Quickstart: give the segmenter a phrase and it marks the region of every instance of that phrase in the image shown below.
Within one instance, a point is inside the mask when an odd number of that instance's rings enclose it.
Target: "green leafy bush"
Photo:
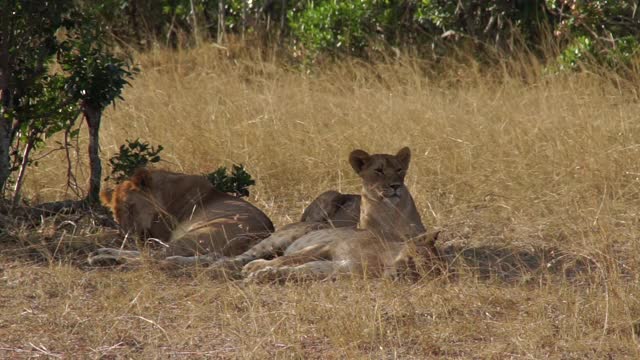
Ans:
[[[609,66],[616,66],[620,64],[628,64],[635,58],[640,54],[640,44],[636,36],[629,35],[615,39],[615,47],[608,52],[605,60]]]
[[[62,0],[48,3],[45,7],[39,2],[23,1],[3,3],[0,19],[1,28],[0,47],[0,81],[2,100],[0,107],[0,118],[8,120],[0,129],[0,191],[6,190],[5,184],[13,171],[17,170],[14,189],[14,204],[18,198],[27,167],[31,164],[30,154],[56,133],[65,131],[65,142],[61,148],[68,149],[70,139],[76,137],[79,132],[72,130],[80,114],[86,119],[89,129],[90,188],[86,199],[94,201],[99,190],[101,167],[98,144],[100,121],[104,108],[121,97],[121,91],[133,74],[128,61],[114,53],[113,44],[105,32],[103,24],[94,17],[94,11],[85,11],[74,1]]]
[[[233,194],[239,197],[244,197],[249,196],[249,192],[248,187],[256,184],[255,183],[250,174],[244,169],[243,165],[236,165],[234,164],[230,175],[226,167],[220,167],[213,172],[206,175],[207,179],[220,191]]]
[[[555,66],[558,70],[579,70],[580,66],[593,62],[613,68],[630,64],[633,59],[640,53],[640,45],[637,39],[632,36],[627,36],[613,40],[613,46],[608,46],[603,48],[603,44],[586,35],[576,37],[561,53]]]
[[[590,61],[613,68],[627,65],[639,54],[640,46],[638,39],[640,32],[640,23],[637,13],[637,2],[626,0],[615,1],[607,0],[581,1],[569,0],[546,0],[549,11],[557,17],[559,21],[554,31],[556,37],[567,44],[557,60],[557,67],[562,70],[577,70],[580,64]]]
[[[562,52],[558,60],[558,70],[577,70],[579,66],[587,60],[593,53],[594,48],[592,40],[586,36],[581,36],[574,39],[571,44],[566,47]]]
[[[66,90],[73,96],[79,99],[84,103],[103,110],[117,99],[123,100],[121,94],[124,87],[129,84],[128,80],[133,78],[134,74],[138,72],[137,68],[131,66],[129,61],[114,55],[108,50],[108,45],[102,39],[102,29],[96,29],[95,26],[81,25],[76,33],[71,34],[62,42],[58,60],[63,70],[73,75],[66,79]]]
[[[501,55],[526,48],[543,57],[549,54],[558,55],[554,69],[578,69],[578,64],[589,58],[612,68],[627,64],[637,57],[640,34],[640,19],[636,0],[532,0],[528,1],[496,0],[479,1],[475,0],[293,0],[284,1],[264,0],[225,0],[221,15],[221,0],[109,0],[96,3],[80,0],[84,7],[94,9],[118,38],[127,40],[133,37],[143,43],[140,35],[162,40],[168,44],[179,45],[176,37],[198,31],[199,36],[214,38],[219,30],[229,34],[249,34],[260,38],[280,41],[286,38],[293,47],[293,55],[309,62],[322,54],[333,56],[347,55],[365,57],[373,51],[407,46],[417,50],[419,54],[447,56],[460,49],[483,61],[498,49]],[[276,30],[278,37],[263,36]],[[557,42],[549,41],[551,32],[555,35]],[[559,52],[549,52],[555,45],[559,46]],[[224,29],[218,29],[220,23],[224,24]]]
[[[145,142],[143,142],[138,139],[132,141],[126,140],[127,143],[120,146],[119,151],[108,160],[111,167],[111,174],[105,178],[105,181],[112,180],[118,183],[133,175],[136,169],[146,166],[149,164],[160,162],[161,158],[159,154],[164,148],[160,145],[156,148]]]
[[[456,27],[455,21],[456,19],[456,13],[457,3],[449,1],[447,2],[427,0],[422,0],[418,2],[416,12],[414,16],[418,22],[424,25],[432,24],[443,31],[452,30]]]
[[[132,141],[126,139],[126,144],[121,145],[118,152],[108,160],[111,167],[111,174],[105,178],[105,181],[112,180],[119,183],[133,175],[136,169],[161,161],[160,153],[164,148],[159,144],[157,148],[137,139]],[[256,183],[245,169],[243,165],[234,165],[229,175],[227,167],[220,167],[214,171],[205,175],[211,184],[218,190],[222,192],[233,194],[239,197],[245,197],[249,195],[248,187]]]
[[[366,46],[368,33],[366,26],[369,20],[369,1],[351,1],[334,0],[328,1],[309,2],[302,11],[291,10],[288,15],[290,28],[300,48],[312,57],[321,52],[326,51],[334,53],[343,52],[354,54],[362,53]]]

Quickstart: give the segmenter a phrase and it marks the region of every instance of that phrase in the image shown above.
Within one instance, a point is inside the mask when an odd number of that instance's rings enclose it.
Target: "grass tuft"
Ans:
[[[295,220],[314,197],[328,189],[358,193],[360,183],[348,165],[347,154],[356,147],[373,152],[394,152],[407,144],[414,153],[407,181],[426,225],[444,229],[443,247],[450,253],[454,276],[409,281],[360,280],[260,286],[210,279],[203,270],[184,277],[163,272],[150,265],[135,270],[89,269],[51,255],[48,262],[30,262],[7,250],[0,253],[0,357],[35,356],[165,358],[435,358],[637,358],[640,317],[639,288],[640,131],[637,74],[625,80],[608,72],[548,75],[540,64],[526,55],[497,69],[485,69],[479,64],[430,64],[406,57],[370,64],[349,60],[310,71],[290,69],[274,61],[227,54],[220,49],[206,46],[197,49],[174,51],[158,50],[137,56],[142,72],[124,93],[125,101],[105,113],[101,139],[103,160],[111,157],[127,137],[164,145],[162,167],[189,173],[207,173],[218,167],[241,162],[257,181],[249,198],[280,226]],[[49,157],[27,174],[26,191],[34,199],[53,200],[65,197],[66,173],[59,158]],[[437,66],[447,71],[437,76],[430,69]],[[63,235],[55,231],[50,234],[54,243]],[[78,166],[81,184],[88,175]]]

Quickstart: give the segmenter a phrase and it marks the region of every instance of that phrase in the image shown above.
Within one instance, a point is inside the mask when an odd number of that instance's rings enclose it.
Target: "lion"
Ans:
[[[167,258],[166,266],[190,266],[196,264],[203,266],[210,266],[213,271],[221,271],[227,275],[236,276],[238,271],[246,264],[257,259],[268,259],[283,255],[285,250],[298,239],[310,232],[323,229],[349,227],[356,228],[360,218],[360,194],[345,194],[331,190],[323,193],[313,200],[305,209],[299,221],[284,226],[242,254],[232,257],[222,258],[210,255],[193,256],[189,257],[179,256],[174,256]]]
[[[437,259],[438,251],[435,245],[439,232],[427,233],[412,197],[404,183],[411,157],[410,148],[404,147],[396,155],[382,154],[369,154],[362,150],[353,150],[349,157],[350,164],[363,183],[360,199],[360,216],[358,228],[349,227],[329,228],[310,231],[300,237],[287,247],[283,256],[270,260],[260,259],[252,261],[243,267],[242,272],[250,281],[267,281],[290,278],[311,279],[320,279],[342,274],[355,274],[378,277],[396,277],[407,271],[416,272],[416,265]]]
[[[263,212],[248,202],[217,190],[213,186],[204,176],[180,174],[162,170],[152,170],[143,168],[136,171],[134,175],[112,189],[106,189],[101,192],[101,202],[112,211],[114,218],[124,233],[159,242],[165,246],[161,256],[196,256],[202,254],[218,257],[239,255],[274,231],[273,223]],[[89,262],[93,264],[100,262],[127,262],[139,260],[139,252],[116,249],[102,248],[90,256]]]

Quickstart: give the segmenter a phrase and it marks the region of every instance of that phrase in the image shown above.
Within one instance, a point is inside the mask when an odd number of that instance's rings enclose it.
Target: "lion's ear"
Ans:
[[[439,235],[441,234],[441,230],[437,230],[429,233],[424,233],[414,240],[417,245],[426,246],[430,251],[434,255],[439,255],[439,252],[435,245],[438,240]]]
[[[100,193],[100,198],[103,205],[108,206],[110,205],[112,200],[113,194],[113,189],[103,189]]]
[[[151,186],[151,172],[147,169],[145,168],[141,168],[137,170],[131,178],[130,181],[139,188],[143,190],[148,190]]]
[[[362,171],[369,161],[371,157],[367,152],[358,149],[351,152],[349,158],[349,162],[354,170],[358,175]]]
[[[442,231],[440,230],[436,230],[431,232],[422,234],[417,238],[417,242],[425,245],[434,244],[437,242],[439,236]]]
[[[396,155],[396,159],[400,162],[406,172],[408,169],[411,158],[411,152],[409,148],[410,147],[405,147],[401,149],[400,149]]]
[[[337,209],[336,199],[341,195],[339,192],[330,190],[323,193],[313,200],[311,204],[304,210],[300,222],[321,222],[329,220],[334,216]]]

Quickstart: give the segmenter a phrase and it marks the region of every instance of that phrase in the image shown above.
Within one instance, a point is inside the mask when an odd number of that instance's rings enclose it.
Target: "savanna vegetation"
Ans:
[[[0,216],[0,357],[44,357],[77,358],[637,358],[640,327],[640,222],[640,138],[637,4],[632,1],[234,1],[129,1],[61,2],[0,1],[0,116],[0,178],[4,183],[4,203]],[[148,165],[193,174],[206,174],[226,191],[244,197],[264,211],[277,227],[295,221],[313,198],[329,188],[357,194],[360,182],[346,160],[351,149],[393,153],[407,144],[414,153],[406,180],[427,228],[443,230],[438,247],[453,258],[448,273],[425,276],[416,281],[358,278],[309,283],[253,284],[220,278],[199,267],[179,272],[162,270],[150,257],[142,267],[93,268],[86,263],[87,254],[100,245],[135,247],[135,241],[103,236],[113,225],[108,213],[95,204],[96,186],[119,181],[138,165]],[[108,164],[96,176],[96,163]]]

